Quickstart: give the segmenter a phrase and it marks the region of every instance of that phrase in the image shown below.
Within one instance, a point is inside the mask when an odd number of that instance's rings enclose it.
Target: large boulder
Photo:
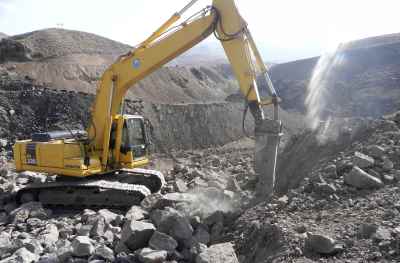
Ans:
[[[188,218],[187,218],[175,209],[170,208],[166,210],[166,211],[160,220],[158,228],[158,231],[165,233],[177,240],[179,244],[189,244],[193,233],[193,229]]]
[[[352,170],[347,174],[345,175],[344,180],[346,184],[353,186],[360,189],[370,189],[379,188],[383,186],[383,182],[380,179],[373,176],[356,166],[354,166]]]
[[[149,242],[149,246],[153,249],[157,250],[161,250],[172,251],[176,249],[178,245],[177,241],[170,236],[166,234],[156,231],[155,231]]]
[[[48,219],[51,214],[49,210],[43,208],[42,204],[38,202],[30,202],[22,205],[18,208],[12,211],[10,214],[11,219],[13,223],[22,223],[26,221],[29,218]]]
[[[124,225],[122,230],[121,241],[124,244],[130,249],[134,251],[138,249],[146,247],[155,230],[154,224],[138,221],[132,220],[128,220]]]
[[[115,259],[113,250],[108,247],[104,245],[101,245],[95,249],[94,255],[102,258],[110,262],[113,262],[114,260]]]
[[[76,256],[81,257],[90,256],[94,251],[95,250],[90,238],[86,236],[77,236],[72,242],[72,253]]]

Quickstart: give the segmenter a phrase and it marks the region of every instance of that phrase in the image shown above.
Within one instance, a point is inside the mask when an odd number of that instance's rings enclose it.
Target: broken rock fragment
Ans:
[[[370,155],[376,158],[382,159],[385,154],[385,149],[382,147],[377,145],[373,145],[368,148]]]
[[[373,176],[356,166],[354,166],[352,170],[347,174],[345,175],[344,180],[346,184],[353,186],[360,189],[370,189],[379,188],[383,186],[383,182],[380,179]]]
[[[132,220],[128,220],[124,225],[122,231],[121,240],[127,247],[133,251],[142,248],[146,247],[155,230],[154,224]]]
[[[330,184],[323,182],[325,183],[317,183],[315,186],[315,192],[319,193],[321,195],[330,195],[335,193],[336,191],[336,189],[334,185]]]
[[[71,245],[71,242],[67,240],[61,240],[56,243],[57,248],[57,251],[55,252],[60,262],[64,262],[70,258],[71,256],[72,258],[72,251],[73,249]]]
[[[125,216],[126,219],[128,220],[132,220],[139,221],[143,219],[144,219],[147,214],[147,212],[143,210],[140,206],[132,206],[128,211]]]
[[[10,262],[27,263],[35,262],[39,259],[39,255],[32,253],[27,249],[24,247],[19,249],[18,249],[9,260],[3,261],[6,262]]]
[[[156,231],[155,231],[151,238],[149,242],[149,246],[153,249],[157,250],[161,250],[172,251],[176,249],[178,245],[177,241],[170,236],[166,234]]]
[[[353,159],[353,164],[361,168],[366,168],[371,167],[373,166],[375,162],[373,158],[369,156],[359,152],[355,152]]]
[[[112,223],[118,218],[118,214],[112,212],[107,209],[102,209],[98,211],[99,218],[100,217],[104,218],[104,219],[107,224],[111,224]]]
[[[141,203],[141,207],[145,209],[146,211],[150,211],[156,209],[160,209],[160,207],[158,207],[159,203],[159,199],[160,201],[163,197],[160,193],[156,193],[145,197],[142,201]]]
[[[204,225],[199,225],[196,229],[194,235],[194,239],[198,242],[207,245],[210,241],[210,235],[206,226]]]
[[[174,182],[174,187],[175,191],[182,193],[184,193],[188,191],[188,189],[187,185],[183,180],[178,178]]]
[[[49,246],[54,243],[59,239],[59,232],[57,226],[53,224],[50,224],[46,226],[45,230],[41,233],[40,240],[43,243]]]
[[[388,228],[382,227],[378,227],[376,230],[376,231],[372,236],[373,239],[377,241],[390,240],[392,239],[391,233]]]
[[[90,237],[84,236],[77,236],[72,242],[72,253],[76,256],[80,257],[89,256],[94,252],[94,247],[92,244],[91,239],[88,238]]]
[[[12,243],[11,241],[11,237],[8,233],[4,232],[3,232],[1,233],[0,234],[0,255],[3,255],[11,252],[16,249]]]
[[[236,256],[234,248],[232,243],[222,243],[220,244],[212,245],[196,257],[196,263],[237,263],[239,262]]]
[[[150,248],[144,248],[138,251],[139,260],[143,263],[155,263],[164,262],[166,259],[168,254],[167,251],[157,250],[153,250]]]
[[[334,239],[328,236],[320,234],[308,234],[306,241],[306,247],[317,253],[322,254],[330,255],[339,252],[342,248],[342,246],[338,244],[337,243]]]
[[[94,255],[98,256],[110,262],[114,261],[114,259],[115,259],[113,250],[108,247],[104,245],[101,245],[95,249]]]
[[[158,229],[161,232],[168,234],[180,243],[184,244],[188,244],[192,237],[193,229],[191,225],[189,220],[179,212],[173,209],[169,209],[167,214],[164,215],[161,219]]]
[[[358,231],[358,236],[361,238],[369,238],[377,231],[378,227],[377,225],[373,224],[364,223],[360,225]]]
[[[18,208],[14,210],[10,213],[10,216],[14,224],[15,223],[22,223],[26,221],[29,218],[47,219],[50,215],[49,210],[47,210],[43,208],[41,203],[37,202],[30,202],[22,205]]]
[[[393,169],[394,168],[394,164],[390,159],[386,158],[384,158],[383,166],[382,166],[385,171],[389,171]]]
[[[104,236],[104,234],[106,231],[108,227],[108,225],[105,218],[103,217],[99,217],[92,227],[91,226],[90,235],[92,237],[99,237]]]

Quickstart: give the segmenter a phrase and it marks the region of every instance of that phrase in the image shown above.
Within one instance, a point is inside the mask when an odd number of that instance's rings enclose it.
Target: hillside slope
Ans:
[[[324,77],[327,82],[325,86],[328,103],[326,110],[335,115],[344,117],[351,116],[372,116],[377,117],[390,112],[400,107],[400,34],[394,34],[354,41],[340,46],[333,61],[337,63],[332,65],[330,74]],[[305,112],[304,103],[306,96],[307,87],[318,62],[319,58],[311,58],[273,66],[271,70],[272,78],[284,101],[282,105],[284,109]]]
[[[42,83],[46,83],[57,89],[61,89],[94,93],[96,88],[96,82],[103,72],[118,56],[131,50],[130,46],[89,33],[62,29],[46,29],[15,36],[0,43],[0,58],[6,66],[12,66],[20,75],[26,75]],[[217,72],[212,70],[196,69],[175,66],[162,68],[139,83],[129,93],[130,98],[139,98],[147,101],[167,103],[188,103],[218,101],[222,101],[237,88],[229,81],[223,81]]]

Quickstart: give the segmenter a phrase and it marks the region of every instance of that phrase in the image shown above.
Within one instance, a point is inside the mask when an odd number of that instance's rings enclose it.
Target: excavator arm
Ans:
[[[123,55],[105,71],[99,83],[96,99],[92,109],[92,122],[88,132],[92,142],[91,148],[100,154],[102,166],[108,166],[110,137],[113,119],[119,113],[125,96],[128,90],[138,82],[176,57],[193,47],[213,33],[221,42],[231,65],[234,74],[238,82],[242,93],[246,99],[256,124],[257,142],[264,144],[256,154],[256,161],[260,158],[261,166],[256,164],[256,172],[263,173],[271,173],[274,177],[277,148],[280,134],[280,123],[278,113],[278,97],[268,76],[267,69],[263,61],[245,22],[240,15],[236,6],[234,0],[214,0],[212,6],[205,8],[178,26],[172,27],[174,23],[178,21],[184,12],[198,0],[193,0],[183,9],[175,14],[147,39],[127,54]],[[261,99],[256,77],[261,74],[265,77],[269,96]],[[261,106],[274,104],[273,123],[265,124],[266,120]],[[259,156],[262,152],[269,155],[265,163],[265,157]],[[267,140],[265,134],[269,135]]]

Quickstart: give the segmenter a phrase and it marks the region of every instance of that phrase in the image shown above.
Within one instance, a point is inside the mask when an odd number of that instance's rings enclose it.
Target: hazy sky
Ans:
[[[382,34],[400,32],[400,0],[236,0],[238,6],[267,61],[282,61],[318,55],[325,51],[334,49],[340,42]],[[56,0],[0,0],[0,32],[12,35],[44,28],[62,26],[67,29],[73,29],[95,33],[119,41],[133,45],[142,40],[153,31],[174,12],[178,10],[186,4],[189,0]],[[187,13],[192,13],[204,6],[210,4],[210,0],[199,0],[198,4]]]

